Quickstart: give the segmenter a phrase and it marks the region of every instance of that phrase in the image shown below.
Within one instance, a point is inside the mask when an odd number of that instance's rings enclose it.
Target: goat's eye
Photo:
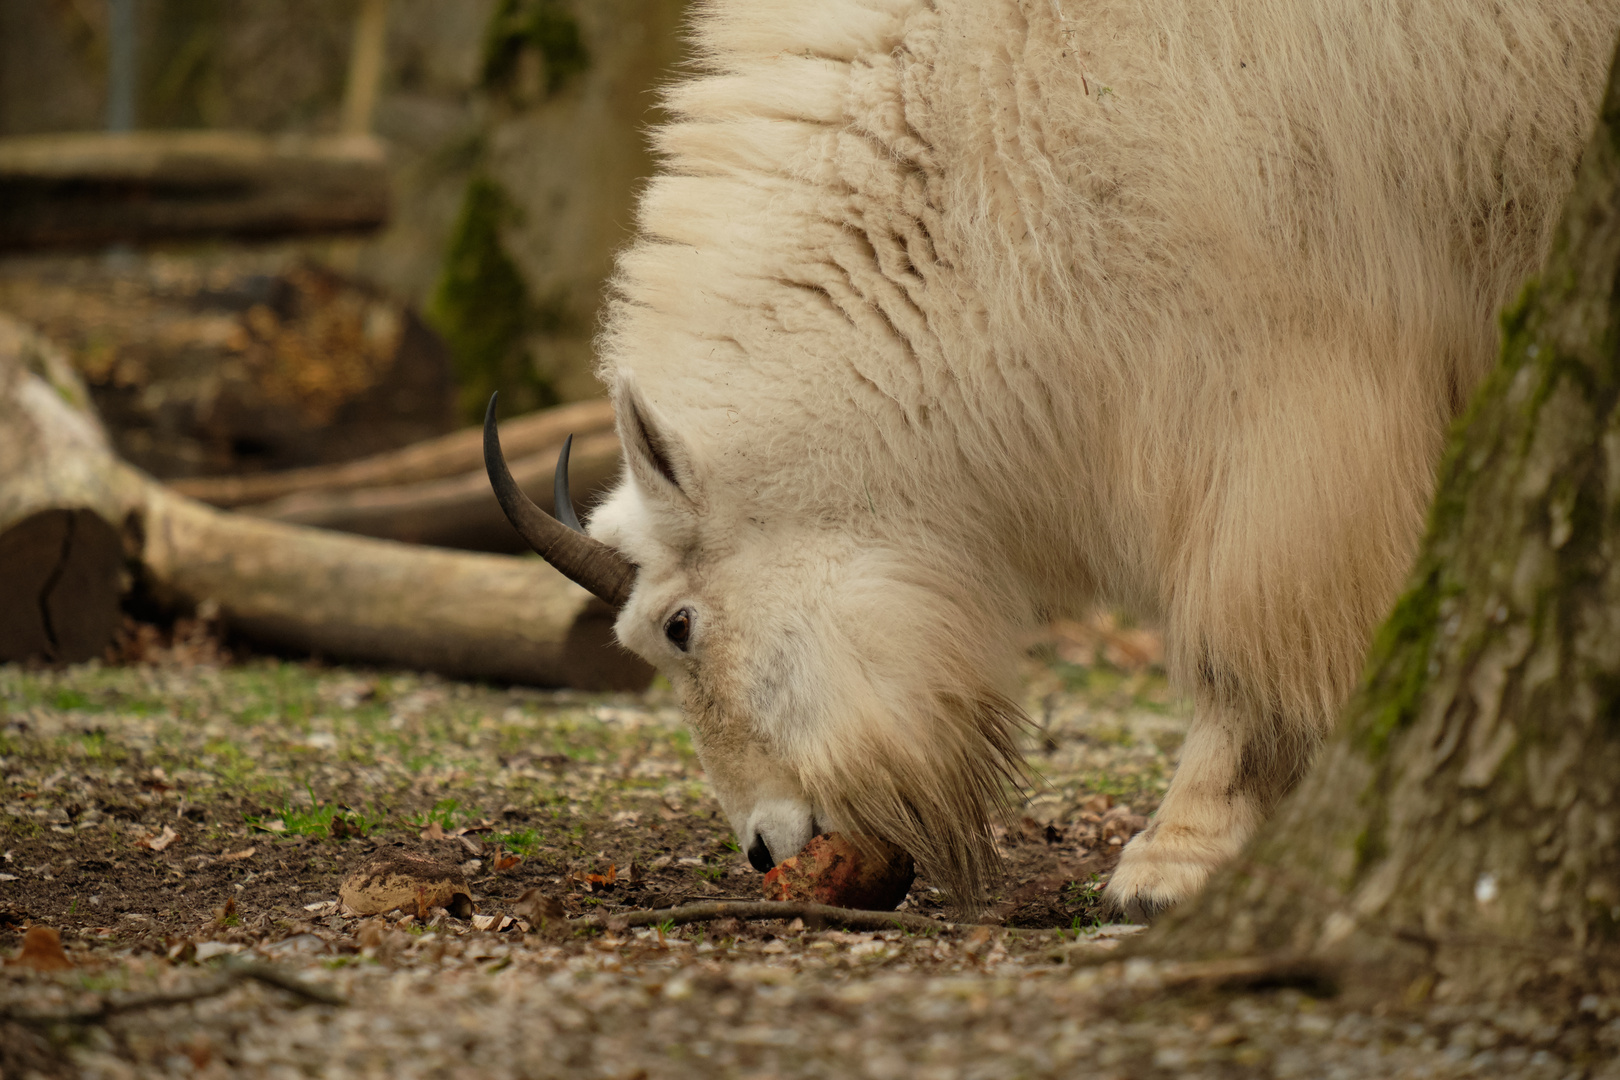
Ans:
[[[692,613],[684,607],[671,616],[665,624],[664,631],[668,640],[682,651],[686,651],[690,637],[692,624]]]

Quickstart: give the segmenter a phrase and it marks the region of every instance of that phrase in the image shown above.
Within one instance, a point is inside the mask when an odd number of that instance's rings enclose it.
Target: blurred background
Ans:
[[[476,425],[492,390],[501,391],[502,440],[518,484],[548,511],[562,440],[572,435],[573,500],[584,511],[616,478],[621,460],[610,408],[592,374],[592,341],[615,253],[631,238],[636,197],[653,168],[646,131],[661,120],[658,89],[681,74],[685,0],[0,0],[0,662],[134,661],[219,654],[219,645],[547,686],[621,690],[646,686],[652,670],[612,643],[612,612],[534,558],[490,560],[460,552],[528,554],[491,495]],[[1065,687],[1095,674],[1160,672],[1158,637],[1106,615],[1045,629],[1029,648]]]
[[[371,456],[450,432],[477,419],[491,389],[500,388],[506,416],[598,396],[590,346],[614,252],[630,237],[637,188],[652,169],[644,132],[660,119],[656,89],[680,69],[683,0],[3,0],[0,4],[0,310],[61,347],[81,376],[120,454],[162,480],[247,476]]]

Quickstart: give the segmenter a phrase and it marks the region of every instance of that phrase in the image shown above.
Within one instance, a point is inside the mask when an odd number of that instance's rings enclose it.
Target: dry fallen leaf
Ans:
[[[497,873],[516,868],[523,863],[522,857],[517,855],[508,853],[498,848],[496,848],[492,857],[492,869]]]
[[[1112,846],[1121,846],[1148,826],[1148,821],[1146,817],[1134,813],[1128,804],[1120,804],[1113,807],[1104,814],[1101,821],[1100,836],[1103,841]]]
[[[143,838],[137,841],[138,845],[149,849],[155,852],[162,852],[177,838],[177,834],[172,827],[165,825],[159,834]]]
[[[543,931],[549,927],[562,926],[566,919],[566,910],[558,899],[548,895],[537,889],[532,888],[525,891],[513,906],[513,912],[535,928]]]
[[[361,948],[375,951],[383,945],[385,924],[379,920],[369,920],[362,925],[357,936]]]
[[[183,1048],[194,1069],[200,1071],[206,1068],[212,1059],[213,1053],[213,1047],[206,1035],[198,1033]]]
[[[1059,658],[1071,663],[1089,666],[1102,662],[1124,672],[1135,672],[1151,667],[1162,667],[1164,662],[1162,634],[1146,629],[1122,625],[1114,614],[1100,612],[1083,621],[1056,620],[1048,628]]]
[[[235,896],[227,897],[223,906],[213,910],[215,926],[226,926],[232,918],[236,916],[237,910]]]
[[[69,970],[74,966],[63,950],[58,931],[52,928],[35,924],[26,931],[20,952],[9,962],[13,965],[25,967],[40,972]]]
[[[446,839],[446,835],[442,826],[438,821],[432,821],[420,834],[421,840],[436,841]]]
[[[589,892],[606,891],[612,888],[617,880],[617,870],[616,865],[610,865],[605,873],[575,872],[568,874],[567,879],[579,884]]]
[[[236,851],[226,853],[221,856],[221,861],[241,861],[252,857],[256,852],[256,847],[250,847]]]
[[[1105,793],[1096,793],[1081,800],[1079,806],[1084,813],[1100,815],[1112,807],[1113,803],[1112,797]]]

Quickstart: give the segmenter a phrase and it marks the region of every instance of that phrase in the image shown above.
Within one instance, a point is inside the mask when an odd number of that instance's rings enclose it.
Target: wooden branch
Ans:
[[[235,963],[226,965],[218,975],[182,990],[116,996],[103,994],[96,1006],[87,1009],[47,1012],[0,1010],[0,1022],[10,1022],[29,1027],[48,1027],[65,1024],[82,1025],[102,1023],[120,1014],[191,1003],[221,995],[244,981],[257,981],[284,991],[310,1003],[339,1006],[348,1004],[342,996],[263,963]]]
[[[253,238],[371,230],[387,222],[390,198],[383,147],[369,136],[269,136],[233,131],[140,132],[33,135],[0,139],[0,250],[101,247],[110,244],[212,236]]]
[[[866,911],[805,902],[753,901],[709,901],[662,909],[636,911],[617,915],[591,915],[569,920],[566,925],[604,929],[617,929],[664,924],[679,925],[733,918],[743,921],[788,920],[799,918],[812,925],[818,923],[860,930],[900,929],[927,932],[979,929],[981,924],[948,923],[906,913]]]
[[[361,0],[354,25],[351,53],[342,111],[342,129],[345,134],[363,134],[371,131],[371,123],[383,71],[387,32],[388,0]]]
[[[393,451],[345,463],[252,476],[201,478],[173,481],[170,486],[174,491],[216,506],[233,507],[269,502],[299,493],[331,492],[404,485],[482,472],[482,429],[470,428]],[[587,436],[613,429],[612,405],[604,400],[575,403],[503,421],[501,428],[502,444],[510,461],[537,454],[549,454],[554,468],[556,451],[569,433],[576,436],[575,467],[579,468],[580,450]],[[544,493],[549,500],[549,482]]]

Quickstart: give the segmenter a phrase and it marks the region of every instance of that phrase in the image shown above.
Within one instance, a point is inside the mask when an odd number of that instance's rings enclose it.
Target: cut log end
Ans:
[[[33,514],[0,534],[0,621],[0,661],[80,662],[102,654],[111,641],[120,621],[120,579],[123,561],[122,544],[117,530],[96,513],[78,509],[50,509]]]

